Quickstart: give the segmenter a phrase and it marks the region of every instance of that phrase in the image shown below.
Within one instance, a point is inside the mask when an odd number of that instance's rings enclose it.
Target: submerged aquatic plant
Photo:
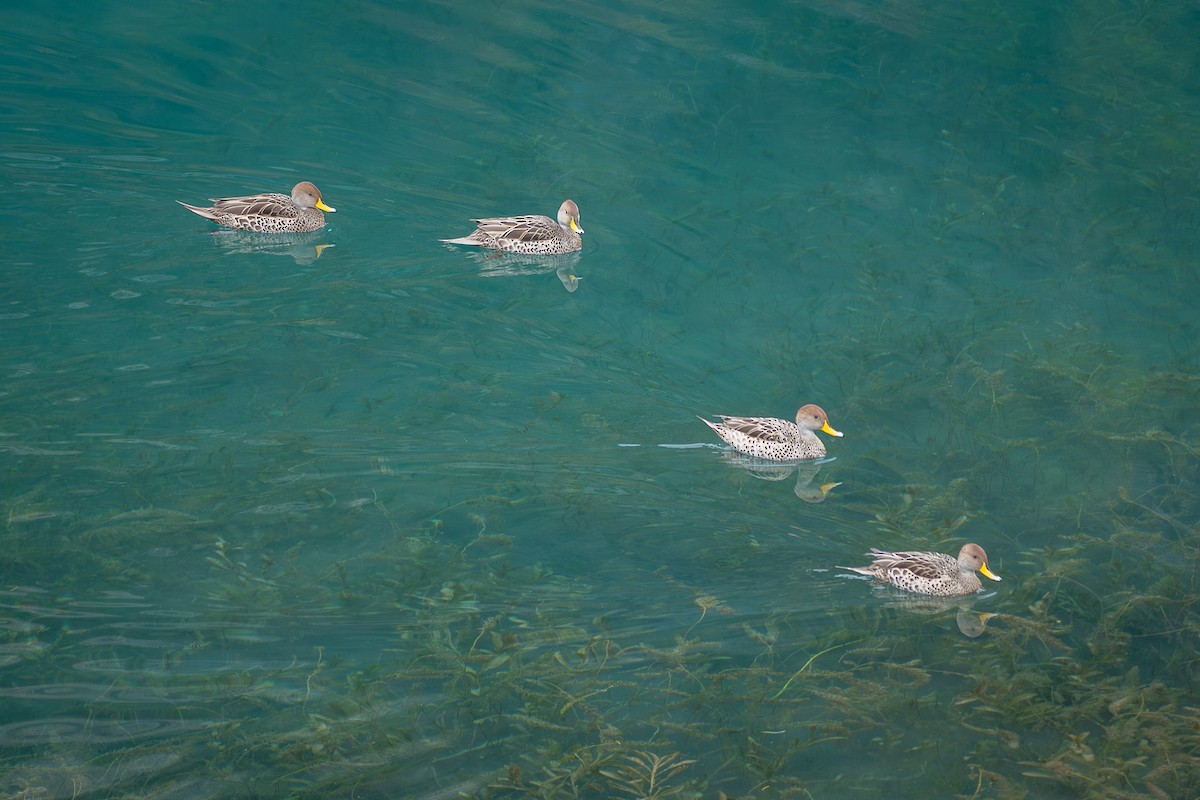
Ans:
[[[622,762],[599,771],[607,779],[610,787],[616,793],[629,795],[640,800],[653,800],[671,797],[699,797],[699,792],[689,792],[685,784],[675,784],[673,779],[696,761],[681,758],[678,752],[664,755],[641,751],[636,751],[624,755]]]

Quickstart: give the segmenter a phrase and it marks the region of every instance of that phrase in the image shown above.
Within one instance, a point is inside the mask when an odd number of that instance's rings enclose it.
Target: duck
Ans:
[[[325,204],[317,187],[312,182],[302,181],[293,187],[290,196],[280,193],[266,193],[254,195],[210,199],[214,206],[204,208],[177,201],[187,209],[226,228],[263,233],[303,233],[317,230],[325,225],[324,212],[334,213],[336,209]]]
[[[806,404],[797,411],[795,423],[777,418],[717,415],[721,421],[715,422],[699,417],[706,424],[723,440],[737,451],[760,458],[781,461],[794,461],[816,459],[826,455],[825,444],[815,435],[814,431],[821,431],[833,437],[841,437],[845,435],[830,426],[826,412],[815,404]]]
[[[973,543],[964,544],[956,557],[941,552],[921,551],[906,551],[892,552],[871,548],[868,553],[874,561],[867,567],[838,567],[860,574],[872,577],[903,590],[919,594],[948,597],[975,594],[983,588],[976,571],[994,581],[1003,580],[989,569],[987,554],[980,545]]]
[[[556,221],[541,215],[529,215],[474,219],[476,230],[464,237],[440,240],[445,243],[481,247],[507,252],[531,255],[557,255],[581,251],[583,230],[580,224],[580,211],[574,200],[566,199],[559,208]]]

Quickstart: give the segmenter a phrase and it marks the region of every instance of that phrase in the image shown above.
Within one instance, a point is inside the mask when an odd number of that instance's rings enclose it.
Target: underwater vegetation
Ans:
[[[853,394],[854,416],[872,419],[873,395],[914,401],[921,390],[902,375],[942,352],[954,352],[940,385],[927,383],[938,418],[989,420],[977,426],[930,426],[931,447],[879,448],[852,471],[822,467],[845,484],[817,507],[782,491],[795,507],[841,516],[870,531],[873,542],[950,550],[966,538],[984,540],[1006,579],[998,596],[961,610],[983,633],[965,638],[945,608],[922,614],[849,585],[814,580],[807,559],[783,575],[764,566],[796,558],[785,535],[730,536],[691,553],[691,564],[658,556],[634,533],[611,532],[613,542],[641,555],[615,579],[562,574],[532,559],[531,509],[548,508],[565,534],[585,533],[609,498],[563,481],[553,463],[537,495],[500,482],[443,509],[364,493],[359,475],[325,477],[315,470],[286,483],[267,467],[254,477],[257,505],[240,512],[224,507],[225,487],[176,488],[173,509],[150,505],[104,514],[36,487],[38,456],[8,452],[25,471],[6,475],[0,561],[0,798],[182,797],[659,798],[894,797],[910,789],[958,798],[1169,798],[1200,796],[1200,588],[1197,574],[1200,522],[1200,373],[1151,371],[1092,342],[1089,330],[1069,331],[1039,347],[1013,343],[1015,323],[973,339],[946,329],[948,349],[908,347],[883,395]],[[731,598],[726,581],[740,570],[771,577],[778,601],[750,606]],[[169,454],[153,465],[168,477],[176,473]],[[816,594],[818,609],[788,600]],[[377,475],[395,480],[395,469],[379,462]]]
[[[1197,423],[1184,408],[1200,406],[1200,377],[1172,373],[1139,381],[1134,401],[1119,360],[1082,380],[1089,349],[1079,346],[1067,357],[1013,358],[1002,388],[979,383],[945,396],[974,415],[999,402],[998,416],[1021,420],[1056,397],[1069,409],[1046,437],[1006,441],[1002,431],[955,432],[960,441],[987,443],[967,465],[947,450],[957,479],[945,482],[910,468],[853,495],[846,506],[878,529],[930,542],[957,539],[967,515],[1047,463],[1025,455],[1034,447],[1074,457],[1087,483],[1088,437],[1119,443],[1115,469],[1138,478],[1139,490],[1099,485],[1018,504],[1035,531],[995,535],[1008,583],[1002,601],[967,610],[985,629],[977,639],[960,637],[946,613],[923,615],[889,602],[829,607],[820,625],[796,610],[741,612],[727,603],[711,575],[655,571],[662,592],[626,602],[518,556],[522,534],[508,525],[532,500],[503,485],[410,526],[381,501],[336,501],[330,488],[308,490],[309,505],[263,507],[289,521],[234,533],[203,513],[148,508],[99,518],[54,516],[38,490],[15,498],[6,510],[1,669],[0,794],[20,798],[143,796],[591,798],[895,796],[908,783],[963,798],[1162,798],[1200,794],[1200,588],[1197,584],[1200,508]],[[386,542],[350,535],[333,561],[296,535],[296,520],[345,525],[347,508],[354,530],[390,530]],[[1130,402],[1182,410],[1168,433],[1110,424]],[[143,600],[181,581],[190,588],[175,610]],[[165,542],[185,556],[172,574],[152,568]],[[908,764],[904,773],[855,768],[866,755],[876,764]],[[979,369],[966,358],[947,374],[951,383]],[[85,583],[109,588],[88,603]],[[150,618],[120,622],[142,604]],[[565,493],[553,502],[593,502]],[[344,629],[362,627],[361,644]]]

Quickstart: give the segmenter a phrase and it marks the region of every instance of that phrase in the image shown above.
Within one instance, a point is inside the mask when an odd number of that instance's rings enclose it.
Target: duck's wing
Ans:
[[[950,573],[957,571],[957,563],[954,559],[937,552],[919,552],[911,551],[889,552],[872,549],[869,553],[873,558],[872,568],[886,571],[896,569],[930,580],[943,579]]]
[[[787,427],[792,424],[777,418],[742,417],[718,415],[725,427],[749,437],[761,441],[783,443],[791,441],[793,437]]]
[[[553,220],[545,216],[537,215],[522,215],[520,216],[476,219],[477,231],[471,236],[476,237],[482,234],[489,238],[526,242],[538,242],[556,239],[562,236],[562,228]]]
[[[222,198],[212,198],[212,212],[222,214],[229,214],[237,216],[258,216],[288,218],[295,218],[301,210],[293,203],[290,196],[278,193],[265,193],[256,195]]]

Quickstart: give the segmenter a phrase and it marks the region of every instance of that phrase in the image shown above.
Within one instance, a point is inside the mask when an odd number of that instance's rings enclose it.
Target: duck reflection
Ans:
[[[954,611],[956,625],[961,634],[969,638],[977,638],[988,631],[988,622],[999,615],[995,613],[977,611],[972,607],[979,601],[995,596],[995,591],[973,596],[937,596],[902,593],[890,586],[878,585],[873,590],[884,597],[884,605],[916,614],[937,615]]]
[[[797,497],[808,503],[822,503],[834,488],[841,485],[841,482],[814,483],[822,465],[834,460],[832,458],[803,462],[783,462],[750,456],[734,451],[723,453],[723,459],[730,465],[741,469],[757,479],[769,481],[786,481],[794,472],[797,476],[793,491]]]
[[[575,292],[579,284],[579,278],[575,270],[582,253],[577,252],[559,255],[528,255],[490,251],[465,253],[465,255],[475,261],[483,277],[527,276],[554,273],[568,292]]]
[[[976,638],[986,632],[988,621],[999,615],[991,612],[978,612],[970,609],[960,608],[956,615],[956,623],[961,633],[970,638]]]
[[[332,243],[323,242],[324,232],[320,231],[306,234],[276,234],[269,236],[257,233],[235,230],[219,230],[206,234],[228,254],[263,254],[283,256],[290,256],[298,265],[309,265],[319,259],[325,250],[334,247]]]

